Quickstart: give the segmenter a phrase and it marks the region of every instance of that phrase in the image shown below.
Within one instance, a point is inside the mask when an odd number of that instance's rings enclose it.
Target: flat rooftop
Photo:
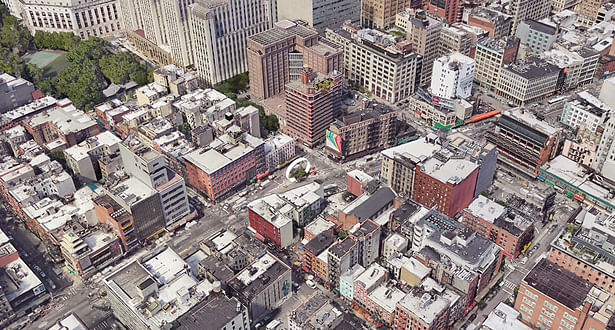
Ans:
[[[381,153],[382,155],[391,159],[394,159],[398,157],[402,157],[410,160],[414,162],[414,163],[418,163],[426,159],[431,156],[442,148],[440,145],[430,142],[426,138],[423,138],[413,141],[394,147],[384,150]]]
[[[443,183],[448,183],[459,184],[475,171],[479,166],[475,163],[465,159],[450,159],[444,163],[436,158],[431,158],[422,163],[422,171]]]
[[[264,290],[268,286],[286,273],[290,273],[290,267],[280,261],[269,253],[265,253],[264,255],[254,261],[243,270],[237,274],[227,284],[237,292],[240,293],[250,301]]]
[[[399,302],[400,306],[416,315],[420,320],[426,324],[432,324],[437,316],[450,305],[450,301],[440,295],[435,295],[419,290],[413,290],[412,292],[404,296]]]
[[[376,263],[374,263],[371,265],[355,279],[355,282],[363,284],[364,288],[365,288],[366,292],[370,292],[374,287],[380,281],[387,276],[388,272],[385,268]]]
[[[330,300],[323,292],[318,291],[309,298],[304,302],[298,306],[295,310],[290,313],[289,319],[294,321],[297,325],[302,326],[306,324],[318,311],[330,302]]]
[[[402,300],[406,295],[403,291],[394,287],[390,288],[383,284],[373,290],[369,295],[369,299],[375,304],[379,306],[385,310],[390,313],[394,313],[396,307],[398,302]]]
[[[561,303],[569,308],[573,310],[577,309],[585,300],[593,286],[590,282],[546,259],[541,259],[536,265],[526,276],[523,281],[538,291]]]
[[[355,247],[357,243],[354,239],[350,237],[347,237],[343,239],[344,240],[338,242],[329,248],[329,253],[339,258],[343,257],[346,253],[348,253],[351,249]]]
[[[42,287],[43,291],[45,290],[43,284],[37,276],[21,258],[18,258],[2,267],[3,273],[0,277],[3,279],[3,290],[8,301],[12,302],[23,294],[27,293],[37,287]]]
[[[247,38],[256,42],[262,46],[267,46],[288,38],[298,36],[306,38],[318,35],[317,31],[311,29],[288,20],[283,20],[276,23],[273,28],[253,35]]]
[[[178,318],[177,323],[179,324],[178,329],[187,330],[220,329],[227,325],[230,322],[242,311],[237,312],[236,308],[239,303],[236,299],[227,297],[221,293],[212,293],[209,297],[192,308],[182,316]]]
[[[492,223],[496,222],[494,221],[506,214],[506,208],[502,205],[492,200],[485,197],[485,196],[480,195],[471,202],[466,209],[467,212],[488,222]]]

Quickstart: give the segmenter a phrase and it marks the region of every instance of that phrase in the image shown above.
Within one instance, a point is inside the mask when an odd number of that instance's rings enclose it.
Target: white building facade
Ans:
[[[14,10],[19,10],[23,17],[27,27],[33,32],[38,30],[49,32],[71,32],[83,39],[93,36],[99,37],[103,36],[110,35],[121,30],[119,6],[116,0],[49,0],[45,1],[27,0],[22,0],[19,5],[13,5]]]
[[[450,99],[458,97],[464,99],[471,96],[472,87],[475,71],[476,64],[473,59],[458,52],[456,52],[448,56],[441,57],[434,61],[432,73],[431,86],[432,94],[439,97]]]

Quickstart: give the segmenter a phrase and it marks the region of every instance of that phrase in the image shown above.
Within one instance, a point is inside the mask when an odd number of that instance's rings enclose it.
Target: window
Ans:
[[[566,328],[570,330],[573,330],[575,328],[574,325],[572,325],[564,320],[561,320],[561,325],[562,325]]]
[[[540,322],[550,327],[552,326],[552,321],[546,318],[541,315],[540,314],[538,318],[539,322]],[[539,325],[538,323],[537,325]]]
[[[526,289],[524,294],[528,297],[533,300],[537,300],[538,298],[538,296],[530,291]]]
[[[557,312],[558,308],[558,307],[551,303],[545,300],[544,302],[544,306],[555,312]]]

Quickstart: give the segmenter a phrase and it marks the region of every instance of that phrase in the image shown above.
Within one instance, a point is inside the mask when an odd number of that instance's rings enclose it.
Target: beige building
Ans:
[[[577,18],[576,23],[582,26],[589,28],[593,26],[596,22],[603,0],[580,0],[574,9],[574,11],[578,14]]]
[[[370,91],[375,96],[393,103],[406,99],[415,92],[417,83],[416,78],[417,68],[420,64],[421,59],[412,49],[411,45],[407,42],[397,42],[394,36],[372,29],[357,30],[345,24],[336,28],[327,28],[325,38],[344,48],[344,73],[350,81]]]
[[[325,28],[331,25],[348,20],[354,23],[360,22],[361,8],[361,3],[357,0],[339,0],[335,1],[327,0],[277,0],[277,12],[279,20],[292,20],[290,21],[302,20],[315,29],[320,33],[324,33]]]
[[[189,6],[195,2],[195,0],[117,0],[121,11],[121,20],[123,29],[130,31],[142,30],[145,38],[151,41],[172,55],[176,63],[186,66],[193,64],[191,41],[192,42],[189,23],[187,14]]]
[[[476,66],[475,81],[484,86],[494,90],[497,88],[501,68],[506,64],[514,62],[516,57],[519,44],[519,40],[513,36],[510,36],[497,40],[489,38],[484,38],[478,42],[475,56]]]
[[[412,4],[410,0],[361,0],[361,26],[368,28],[375,28],[386,29],[391,27],[395,24],[396,14],[403,11]]]
[[[204,83],[215,85],[241,73],[248,71],[248,63],[246,49],[248,36],[256,34],[270,29],[277,20],[277,14],[275,0],[235,0],[221,1],[197,0],[195,4],[191,6],[189,14],[191,25],[192,46],[194,55],[194,63],[197,74]]]
[[[440,35],[439,50],[439,54],[443,55],[458,52],[464,55],[472,57],[476,42],[472,40],[474,36],[470,34],[470,32],[463,30],[453,26],[446,26],[441,29]]]
[[[49,0],[45,1],[31,0],[20,0],[21,3],[13,8],[18,9],[24,19],[26,25],[30,31],[61,32],[71,32],[83,39],[93,36],[99,37],[110,35],[121,30],[120,16],[117,0],[85,0],[81,1]]]
[[[414,51],[423,57],[423,64],[421,72],[420,81],[421,86],[430,84],[433,64],[434,60],[440,56],[439,50],[440,35],[443,24],[439,18],[432,16],[421,10],[409,10],[397,14],[398,22],[403,23],[407,22],[406,29],[407,37],[412,45]]]
[[[534,59],[533,61],[524,63],[517,65],[506,65],[501,69],[498,82],[497,93],[516,104],[522,105],[539,101],[553,94],[558,87],[558,81],[561,70],[556,66],[547,62]]]
[[[566,9],[573,10],[577,3],[582,2],[579,0],[552,0],[551,4],[552,6],[551,13],[556,14]]]
[[[306,66],[311,68],[315,71],[324,74],[335,71],[342,72],[343,50],[331,46],[333,43],[324,43],[319,41],[318,33],[313,29],[287,20],[283,20],[275,24],[273,28],[249,37],[247,43],[248,70],[250,77],[250,94],[260,99],[266,99],[283,92],[285,84],[294,79],[294,72]]]
[[[522,20],[528,19],[539,20],[548,16],[550,12],[551,8],[551,0],[511,0],[510,6],[511,10],[511,15],[513,16],[513,20],[511,28],[511,34],[515,33],[518,25]]]

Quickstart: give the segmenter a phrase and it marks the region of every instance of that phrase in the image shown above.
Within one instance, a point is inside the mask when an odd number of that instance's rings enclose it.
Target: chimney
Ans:
[[[313,80],[313,71],[311,68],[307,67],[305,69],[304,67],[300,73],[300,78],[303,84],[307,84],[311,81]]]

